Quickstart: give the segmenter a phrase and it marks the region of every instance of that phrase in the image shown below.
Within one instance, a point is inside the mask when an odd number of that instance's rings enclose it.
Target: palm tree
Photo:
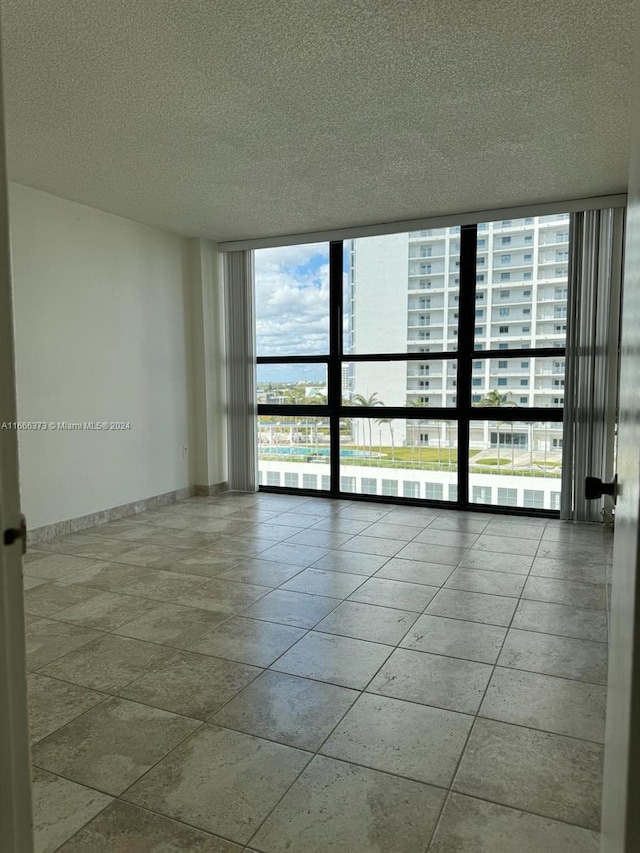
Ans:
[[[420,465],[422,460],[421,456],[421,452],[422,444],[420,432],[420,427],[423,422],[422,420],[418,420],[419,433],[418,442],[418,462]],[[414,399],[407,399],[406,403],[408,407],[423,408],[422,404]],[[440,442],[438,437],[438,448],[440,448]],[[440,456],[440,449],[439,454]]]
[[[354,406],[365,407],[377,407],[384,406],[383,402],[379,397],[378,393],[374,392],[371,396],[367,397],[360,394],[354,394],[351,401]],[[372,428],[371,419],[368,419],[369,439],[370,454],[372,451]]]
[[[375,423],[379,425],[383,424],[387,424],[389,427],[391,439],[392,457],[392,463],[395,462],[395,451],[393,425],[394,418],[380,418],[376,419]]]
[[[477,406],[484,407],[498,408],[505,407],[517,407],[517,404],[513,398],[513,394],[510,392],[501,393],[495,389],[486,393]],[[500,471],[500,428],[503,422],[497,420],[497,470]],[[513,424],[511,421],[511,431],[512,439],[511,443],[512,455],[512,473],[514,468]]]

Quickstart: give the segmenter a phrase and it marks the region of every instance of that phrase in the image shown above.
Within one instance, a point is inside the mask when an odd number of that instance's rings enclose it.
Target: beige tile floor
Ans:
[[[24,564],[33,749],[36,846],[38,853],[199,853],[334,853],[597,853],[605,703],[607,620],[605,591],[612,539],[600,526],[287,496],[230,494],[214,498],[195,498],[31,548]]]

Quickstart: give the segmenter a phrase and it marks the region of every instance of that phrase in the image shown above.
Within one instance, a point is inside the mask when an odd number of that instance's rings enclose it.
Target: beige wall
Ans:
[[[18,416],[24,422],[130,421],[130,431],[22,431],[19,438],[22,505],[31,529],[188,486],[193,482],[190,465],[193,426],[190,422],[192,358],[190,351],[191,315],[187,241],[183,238],[15,184],[10,185],[10,213],[15,309]]]

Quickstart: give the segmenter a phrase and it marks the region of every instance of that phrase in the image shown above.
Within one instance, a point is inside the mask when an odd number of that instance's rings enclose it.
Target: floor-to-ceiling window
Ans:
[[[483,504],[530,511],[558,511],[560,498],[569,244],[569,215],[553,215],[256,251],[256,287],[259,467],[261,486],[375,496],[383,499],[445,502],[461,506]]]

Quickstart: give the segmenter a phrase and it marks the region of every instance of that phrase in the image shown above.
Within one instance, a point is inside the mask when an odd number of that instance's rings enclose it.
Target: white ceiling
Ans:
[[[12,179],[101,209],[191,236],[201,235],[225,240],[295,233],[622,191],[626,190],[633,0],[237,0],[2,0],[9,169]]]

